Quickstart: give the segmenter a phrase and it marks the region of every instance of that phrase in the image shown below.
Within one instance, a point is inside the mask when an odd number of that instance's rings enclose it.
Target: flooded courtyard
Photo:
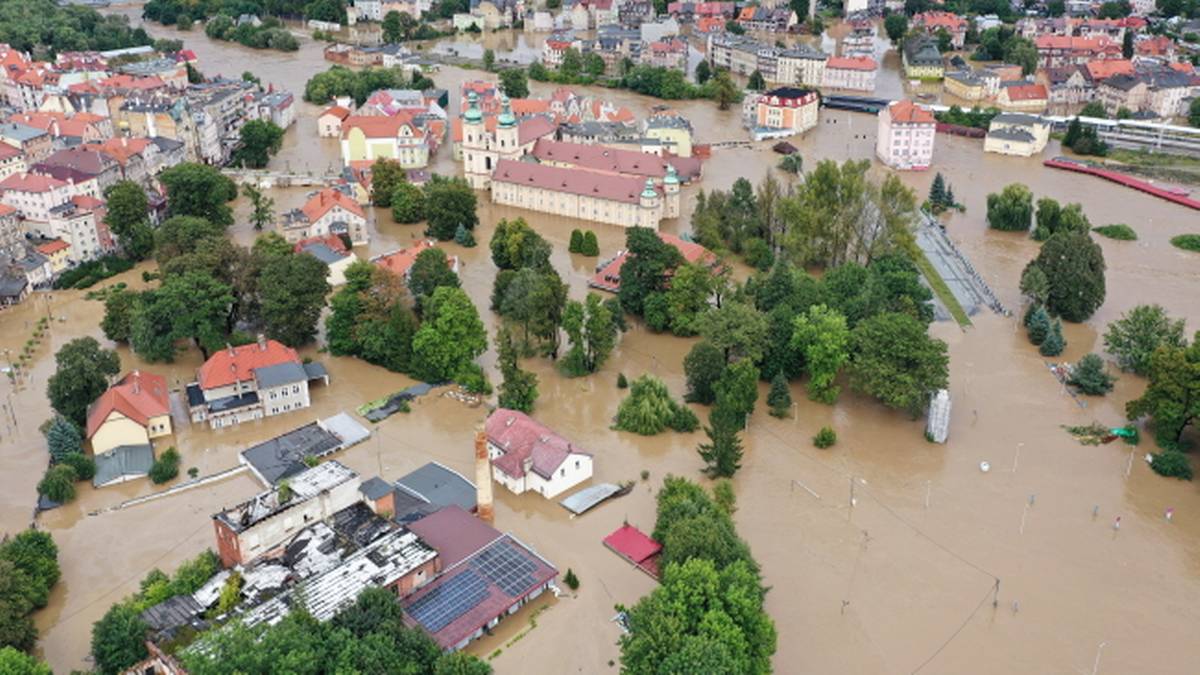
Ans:
[[[761,402],[745,436],[744,465],[733,480],[738,498],[737,524],[763,568],[770,612],[780,632],[774,667],[780,673],[1089,673],[1103,642],[1099,673],[1194,673],[1200,651],[1193,634],[1200,617],[1200,494],[1194,484],[1159,477],[1140,459],[1153,445],[1079,446],[1060,426],[1123,423],[1125,402],[1141,394],[1143,379],[1124,374],[1111,395],[1077,404],[1054,379],[1013,318],[981,313],[965,331],[946,321],[931,330],[950,345],[953,414],[948,444],[926,443],[922,424],[845,390],[837,406],[814,404],[793,384],[796,415],[782,420],[767,415]],[[699,479],[701,432],[642,437],[608,429],[623,392],[615,387],[617,374],[655,373],[679,396],[685,387],[681,360],[693,342],[633,326],[599,374],[565,379],[543,358],[523,362],[540,379],[536,418],[596,454],[595,482],[639,481],[632,493],[575,519],[556,503],[496,488],[496,523],[581,580],[579,594],[535,603],[469,648],[502,672],[616,672],[618,627],[610,621],[616,604],[630,605],[654,587],[652,580],[603,548],[599,540],[626,520],[648,531],[654,525],[654,489],[668,472]],[[986,194],[1020,181],[1040,196],[1081,203],[1093,224],[1127,223],[1139,231],[1136,243],[1099,238],[1108,266],[1106,303],[1088,323],[1066,325],[1066,362],[1099,350],[1105,325],[1139,303],[1156,302],[1200,330],[1200,257],[1170,247],[1170,236],[1200,230],[1195,212],[1088,177],[1044,168],[1038,160],[985,155],[979,141],[939,135],[934,160],[968,210],[946,221],[950,236],[1008,307],[1019,307],[1018,275],[1039,246],[1025,236],[988,230],[984,221]],[[211,514],[257,493],[258,483],[244,474],[135,507],[95,513],[155,489],[144,479],[97,491],[82,484],[77,501],[37,517],[58,543],[63,576],[37,620],[42,654],[58,673],[85,666],[91,625],[155,566],[167,570],[213,544]],[[27,378],[15,386],[0,380],[0,528],[9,533],[29,525],[47,450],[37,426],[51,414],[44,390],[56,350],[71,339],[89,334],[109,346],[98,327],[104,306],[78,291],[54,291],[0,314],[0,350],[18,351],[41,316],[56,317]],[[314,390],[312,409],[215,432],[177,419],[173,443],[202,476],[236,465],[238,451],[268,437],[406,387],[412,380],[353,359],[333,357],[311,346],[301,353],[326,363],[332,381]],[[372,438],[337,457],[362,475],[393,479],[431,460],[471,476],[473,430],[486,414],[435,392],[414,402],[412,412],[374,425]],[[261,52],[149,24],[153,35],[183,39],[199,55],[202,72],[237,77],[244,69],[297,94],[300,115],[271,166],[317,171],[340,163],[336,140],[316,138],[316,107],[298,100],[308,76],[326,68],[319,43],[304,39],[299,53]],[[571,228],[592,227],[599,237],[602,259],[624,244],[623,230],[491,205],[481,193],[478,248],[441,245],[463,259],[462,282],[492,332],[497,318],[486,309],[495,271],[486,244],[498,219],[523,216],[555,246],[552,263],[580,299],[596,260],[566,253]],[[820,127],[794,142],[809,168],[821,159],[872,158],[875,119],[824,110]],[[726,189],[740,176],[757,183],[778,160],[766,144],[715,150],[700,185],[685,189],[684,218],[663,223],[664,231],[685,233],[696,190]],[[677,104],[704,143],[744,139],[737,115],[702,101]],[[398,225],[378,209],[364,257],[407,245],[420,236],[420,226]],[[201,356],[189,349],[172,364],[146,364],[121,347],[122,370],[140,367],[165,376],[174,392],[193,378]],[[451,93],[453,115],[460,83],[488,75],[445,66],[433,79]],[[590,91],[628,106],[640,117],[660,101],[599,88]],[[243,199],[231,235],[242,244],[254,239]],[[826,424],[838,431],[838,445],[818,451],[808,439]],[[304,190],[275,190],[277,212],[298,206]],[[928,191],[931,173],[902,175],[921,196]],[[449,147],[443,147],[433,170],[456,173]],[[110,281],[140,287],[142,266]],[[481,359],[497,383],[494,352]],[[515,639],[543,604],[530,635]],[[531,82],[534,97],[552,88]]]

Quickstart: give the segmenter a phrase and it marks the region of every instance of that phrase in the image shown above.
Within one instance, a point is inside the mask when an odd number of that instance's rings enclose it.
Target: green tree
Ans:
[[[1039,346],[1039,353],[1044,356],[1056,356],[1062,353],[1066,345],[1062,332],[1061,322],[1057,320],[1053,322],[1049,332]]]
[[[1039,305],[1035,305],[1033,310],[1030,314],[1026,323],[1028,337],[1031,343],[1035,345],[1041,345],[1049,335],[1052,329],[1052,324],[1048,315],[1044,308]]]
[[[628,255],[621,269],[621,283],[618,296],[624,309],[636,315],[642,315],[645,299],[653,293],[665,290],[668,276],[675,268],[683,262],[683,256],[675,247],[662,241],[653,229],[637,227],[630,227],[626,233],[626,247]]]
[[[232,211],[228,205],[237,195],[237,188],[233,181],[219,172],[215,167],[194,163],[182,163],[164,170],[158,177],[167,192],[167,212],[169,216],[192,216],[204,219],[222,228],[233,223]]]
[[[274,199],[265,196],[254,184],[247,183],[242,186],[242,193],[250,200],[252,208],[250,219],[254,229],[260,231],[271,224],[274,220]]]
[[[914,417],[923,410],[933,392],[948,386],[948,359],[946,342],[929,337],[923,323],[907,314],[885,313],[874,316],[859,323],[852,333],[852,357],[848,368],[851,386],[856,390],[877,398],[887,406],[907,412]]]
[[[748,360],[741,360],[727,366],[714,386],[716,397],[716,406],[733,418],[737,426],[743,426],[746,420],[752,413],[758,397],[758,388],[759,370]]]
[[[489,244],[492,259],[495,265],[502,270],[516,270],[524,268],[531,268],[537,270],[546,270],[551,268],[549,261],[551,250],[550,244],[528,225],[524,219],[518,218],[513,220],[501,219],[497,225]]]
[[[464,179],[458,177],[450,178],[434,175],[425,187],[425,213],[427,221],[426,234],[441,240],[451,240],[460,225],[472,231],[478,223],[476,195]]]
[[[56,416],[51,420],[46,432],[46,436],[49,453],[53,462],[59,462],[65,459],[68,455],[81,452],[83,439],[78,427],[61,416]]]
[[[432,295],[437,288],[442,287],[458,288],[460,284],[459,278],[452,268],[446,253],[440,248],[432,247],[422,251],[417,256],[410,270],[408,281],[408,288],[418,307],[422,307],[425,299]]]
[[[471,231],[464,227],[461,223],[456,230],[454,238],[454,242],[466,248],[471,248],[476,247],[477,243]]]
[[[599,247],[596,234],[591,230],[587,230],[584,234],[580,254],[587,256],[594,257],[599,255]]]
[[[1170,449],[1160,453],[1153,454],[1150,466],[1157,473],[1163,476],[1177,478],[1190,481],[1193,477],[1194,473],[1187,455],[1180,451]]]
[[[684,398],[688,402],[711,404],[716,400],[716,385],[726,368],[726,360],[723,352],[705,339],[694,345],[685,357],[683,363],[687,384],[687,391]]]
[[[697,84],[704,85],[712,76],[712,69],[707,60],[702,59],[697,65],[694,71],[694,76]]]
[[[1105,119],[1107,115],[1102,103],[1098,101],[1091,101],[1084,106],[1079,115],[1083,117],[1088,117],[1101,119]],[[1073,121],[1077,120],[1079,118],[1074,118]]]
[[[1037,47],[1029,40],[1013,37],[1004,48],[1004,60],[1008,63],[1021,66],[1023,76],[1030,75],[1037,71],[1038,57]]]
[[[32,608],[44,608],[48,603],[50,591],[60,578],[60,567],[58,561],[58,549],[51,535],[46,532],[30,529],[26,529],[11,537],[7,537],[0,547],[0,560],[12,565],[11,573],[22,585],[23,597],[29,601]],[[0,596],[0,605],[14,601],[13,594],[2,592]],[[1,641],[0,644],[14,644]]]
[[[1079,322],[1087,319],[1103,304],[1106,293],[1104,256],[1101,247],[1092,240],[1089,234],[1075,231],[1065,231],[1052,236],[1044,243],[1038,257],[1028,264],[1040,268],[1044,272],[1049,283],[1049,292],[1045,306],[1049,312],[1068,321]]]
[[[1193,127],[1200,127],[1200,98],[1193,99],[1188,109],[1188,118],[1189,124]]]
[[[668,312],[671,332],[679,337],[697,335],[700,318],[709,308],[709,299],[712,294],[714,281],[708,268],[702,265],[684,264],[677,269],[665,294],[666,306]]]
[[[538,395],[536,374],[520,369],[517,349],[507,328],[502,327],[497,333],[496,340],[499,364],[503,380],[499,388],[498,402],[500,407],[532,413]]]
[[[413,339],[414,374],[428,382],[443,382],[453,379],[487,349],[487,336],[477,310],[466,293],[460,289],[442,286],[436,289],[424,305],[424,321]]]
[[[33,582],[18,566],[9,561],[0,559],[0,646],[26,651],[34,649],[37,639],[37,630],[30,616],[36,607],[34,601]]]
[[[1116,378],[1107,372],[1102,358],[1098,354],[1091,353],[1084,356],[1075,366],[1068,383],[1076,387],[1085,394],[1102,396],[1112,390]]]
[[[1036,226],[1033,233],[1033,239],[1043,241],[1060,232],[1069,232],[1088,233],[1091,229],[1091,224],[1083,212],[1081,204],[1075,203],[1062,207],[1054,199],[1044,198],[1037,201]]]
[[[1007,186],[999,193],[989,194],[987,198],[987,222],[991,228],[1006,231],[1028,231],[1031,225],[1033,214],[1032,193],[1023,185],[1014,183]]]
[[[672,400],[665,384],[657,378],[647,374],[634,380],[630,386],[630,393],[619,405],[614,428],[643,435],[655,435],[669,428],[679,431],[693,431],[698,424],[694,414],[687,407]]]
[[[524,343],[528,348],[539,342],[542,351],[553,359],[557,357],[559,346],[559,328],[567,301],[567,287],[553,269],[521,268],[509,281],[504,289],[498,313],[521,326]]]
[[[584,71],[589,77],[598,78],[604,75],[606,67],[604,60],[598,53],[590,52],[584,57]]]
[[[81,450],[76,452],[69,454],[62,459],[62,463],[71,467],[75,474],[77,480],[90,480],[95,476],[96,468],[95,461],[89,456],[83,454]]]
[[[1049,299],[1050,283],[1045,273],[1040,267],[1028,266],[1022,274],[1020,285],[1021,292],[1032,300],[1034,305],[1041,306]]]
[[[815,447],[822,449],[828,448],[836,444],[837,440],[836,432],[828,426],[824,426],[814,436],[812,440]]]
[[[155,232],[155,256],[161,268],[176,257],[195,252],[199,245],[206,240],[223,237],[224,227],[203,218],[190,216],[175,216],[164,221]]]
[[[91,642],[91,652],[98,670],[105,675],[114,675],[121,672],[147,657],[148,653],[144,643],[148,627],[135,610],[124,604],[116,604],[111,607],[101,620],[93,626]]]
[[[747,88],[752,91],[764,91],[766,88],[765,78],[760,71],[756,69],[751,74],[748,79]]]
[[[931,204],[936,205],[945,205],[946,195],[946,188],[944,178],[939,171],[935,176],[931,186],[928,199]]]
[[[178,476],[178,471],[181,458],[178,452],[174,447],[170,447],[159,456],[153,463],[149,471],[149,477],[153,483],[158,484],[169,482]]]
[[[1107,351],[1115,357],[1121,369],[1144,376],[1149,373],[1152,356],[1159,347],[1180,348],[1185,346],[1184,319],[1172,319],[1159,304],[1137,306],[1110,324],[1104,336],[1104,344]]]
[[[778,371],[772,379],[767,401],[770,408],[770,412],[774,417],[783,418],[787,415],[793,404],[790,392],[789,384],[782,371]]]
[[[811,400],[829,404],[835,403],[840,389],[833,383],[849,356],[850,333],[844,315],[823,305],[817,305],[809,308],[807,313],[795,317],[791,347],[804,355],[806,369],[809,374],[808,395]]]
[[[48,468],[37,487],[37,493],[53,502],[61,504],[73,501],[76,495],[74,484],[79,477],[71,465],[63,463],[54,465]]]
[[[111,289],[105,299],[105,313],[101,323],[101,327],[106,337],[115,342],[128,342],[130,337],[130,329],[133,313],[140,297],[138,293],[125,289]]]
[[[504,93],[511,99],[521,99],[529,97],[528,78],[525,70],[518,68],[508,68],[500,71],[499,76],[501,87]]]
[[[54,410],[81,428],[85,425],[87,408],[108,388],[108,378],[117,375],[120,369],[120,361],[115,351],[103,349],[94,338],[84,337],[72,340],[59,349],[55,356],[56,370],[49,378],[47,385],[47,395]]]
[[[741,94],[732,79],[727,70],[719,69],[706,86],[711,92],[709,97],[718,104],[719,110],[727,110],[741,98]]]
[[[266,167],[270,159],[281,147],[284,130],[270,120],[250,120],[244,124],[240,130],[240,145],[234,152],[232,156],[232,162],[245,168],[262,168]]]
[[[568,252],[573,253],[580,253],[583,242],[583,232],[579,229],[572,230],[569,240]]]
[[[698,453],[706,465],[705,473],[711,477],[732,477],[740,467],[740,461],[743,454],[742,445],[738,433],[742,426],[738,418],[743,417],[735,411],[727,409],[722,401],[710,411],[709,424],[704,430],[709,442],[698,445]]]
[[[562,79],[569,82],[575,80],[581,74],[583,67],[583,58],[578,49],[572,47],[567,49],[564,53],[561,64],[559,65],[558,72]]]
[[[404,38],[404,34],[401,16],[400,12],[394,10],[386,13],[382,22],[382,38],[384,43],[391,44],[395,44],[401,42]]]
[[[114,235],[123,240],[127,238],[136,225],[149,223],[148,201],[145,192],[138,184],[128,180],[122,180],[108,187],[104,192],[106,207],[105,221]]]
[[[288,255],[272,259],[262,271],[259,282],[261,298],[261,313],[267,335],[289,346],[296,347],[312,341],[316,336],[318,322],[330,289],[326,277],[327,271],[324,263],[309,255]]]
[[[371,165],[371,193],[373,202],[376,206],[385,207],[392,207],[392,198],[397,192],[398,187],[407,182],[406,172],[397,160],[385,158],[381,158]]]
[[[488,48],[483,51],[482,61],[483,69],[486,71],[491,72],[495,66],[495,54],[493,50]]]
[[[618,334],[618,324],[609,306],[602,302],[597,294],[589,293],[584,303],[569,300],[562,312],[562,326],[568,336],[570,346],[562,367],[567,374],[576,376],[595,372],[602,366],[615,346]]]
[[[722,351],[727,362],[743,359],[747,359],[753,362],[758,361],[762,356],[768,328],[766,318],[749,304],[735,301],[726,301],[721,306],[702,315],[698,323],[699,333],[712,345]]]
[[[402,181],[395,187],[390,201],[393,219],[398,223],[407,224],[414,224],[425,219],[425,195],[421,188],[406,181]]]
[[[884,21],[884,28],[886,34],[893,44],[898,44],[908,31],[908,18],[903,14],[889,14]]]
[[[1127,403],[1125,411],[1132,421],[1144,416],[1150,416],[1158,445],[1167,449],[1179,449],[1185,430],[1200,418],[1200,333],[1188,347],[1161,346],[1151,354],[1148,374],[1149,384],[1141,397]]]
[[[0,647],[0,673],[7,675],[52,675],[52,671],[47,665],[28,655],[10,646]]]

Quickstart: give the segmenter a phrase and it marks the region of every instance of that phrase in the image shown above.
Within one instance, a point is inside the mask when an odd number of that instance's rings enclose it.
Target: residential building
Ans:
[[[679,251],[685,262],[704,266],[711,270],[716,270],[720,264],[719,259],[711,252],[702,246],[693,242],[686,241],[675,235],[662,232],[657,232],[658,236],[663,242],[672,246]],[[596,269],[595,275],[589,280],[588,285],[593,288],[613,293],[618,293],[620,285],[620,271],[628,256],[628,251],[620,250],[612,258],[599,264]]]
[[[1038,116],[1016,113],[1002,113],[992,118],[984,145],[985,152],[989,152],[1026,157],[1041,154],[1049,140],[1050,128],[1049,122]]]
[[[342,120],[341,145],[343,162],[346,166],[357,161],[373,161],[380,158],[395,159],[405,169],[422,168],[428,165],[430,154],[430,145],[426,137],[426,131],[415,124],[412,115],[400,113],[393,116],[370,116],[352,115]]]
[[[878,67],[875,60],[867,56],[831,57],[826,62],[822,80],[819,86],[826,88],[870,92],[874,92]]]
[[[61,238],[69,244],[69,256],[72,262],[81,262],[93,260],[112,252],[116,245],[105,222],[106,206],[104,201],[87,195],[75,195],[66,202],[50,209],[45,229],[38,223],[30,223],[30,229],[41,236]]]
[[[423,239],[410,247],[396,250],[371,258],[370,262],[376,266],[387,270],[405,282],[408,282],[412,267],[420,253],[432,248],[437,248],[435,240]],[[447,256],[447,262],[453,272],[457,273],[459,268],[459,260],[457,256]]]
[[[66,203],[77,193],[74,185],[51,176],[32,173],[17,173],[9,176],[0,182],[0,202],[16,209],[25,220],[46,223],[50,222],[50,209]]]
[[[824,72],[827,66],[828,54],[801,45],[792,49],[778,50],[775,56],[775,78],[767,78],[769,81],[786,85],[795,85],[807,87],[820,87],[824,79]]]
[[[119,446],[150,445],[154,439],[173,434],[166,380],[160,375],[134,370],[115,383],[88,408],[86,434],[94,454],[101,455]]]
[[[796,13],[785,4],[778,7],[772,8],[761,6],[746,6],[741,9],[736,20],[745,30],[759,32],[788,32],[799,23],[799,19]]]
[[[345,283],[345,271],[356,259],[354,255],[348,251],[342,239],[338,235],[330,234],[322,237],[314,237],[303,239],[296,243],[294,247],[294,253],[306,253],[321,261],[327,268],[327,280],[330,286],[337,288]]]
[[[334,105],[324,110],[318,118],[318,136],[326,138],[340,138],[342,134],[342,126],[344,121],[352,114],[350,110],[338,105]]]
[[[925,37],[906,40],[902,52],[902,58],[905,76],[910,79],[941,79],[944,75],[944,66],[942,58],[934,40]]]
[[[327,518],[359,501],[358,492],[360,482],[358,474],[335,460],[328,460],[288,478],[286,489],[275,486],[240,504],[212,516],[218,555],[224,567],[247,564],[292,539],[301,529]]]
[[[552,498],[590,478],[593,472],[593,456],[522,412],[499,407],[488,418],[486,424],[487,448],[493,471],[493,479],[515,494],[534,491],[546,498]]]
[[[101,153],[115,162],[121,179],[132,181],[147,186],[156,173],[155,168],[162,164],[158,158],[159,146],[152,139],[141,137],[122,137],[105,140],[100,143],[85,144],[85,149]],[[176,144],[168,139],[163,139]]]
[[[841,53],[843,57],[862,57],[875,58],[876,41],[878,33],[874,22],[870,20],[851,20],[850,25],[850,31],[841,41]]]
[[[751,128],[751,133],[757,139],[787,136],[803,133],[817,126],[819,110],[819,94],[814,90],[789,87],[781,87],[766,92],[757,96]]]
[[[26,164],[31,164],[39,162],[53,152],[53,139],[48,133],[37,128],[17,123],[0,123],[0,141],[20,151]]]
[[[7,307],[19,304],[27,298],[31,288],[29,281],[18,267],[6,265],[0,265],[0,307]]]
[[[1146,79],[1135,75],[1120,74],[1108,78],[1101,82],[1097,88],[1097,100],[1100,101],[1108,115],[1115,116],[1122,108],[1134,113],[1144,108],[1149,100],[1150,90],[1149,84]]]
[[[1057,113],[1067,112],[1069,109],[1084,103],[1092,99],[1095,92],[1094,86],[1088,78],[1086,69],[1081,66],[1069,66],[1060,68],[1049,68],[1040,70],[1038,74],[1039,81],[1047,87],[1049,107]]]
[[[1002,84],[997,101],[997,106],[1006,111],[1040,113],[1045,111],[1048,104],[1048,93],[1046,87],[1042,84],[1023,81]]]
[[[41,241],[34,246],[35,250],[49,260],[52,275],[56,276],[60,274],[71,266],[71,248],[69,243],[60,238],[55,238]]]
[[[1040,35],[1033,40],[1039,56],[1038,65],[1043,68],[1060,67],[1071,65],[1082,65],[1092,60],[1113,58],[1118,59],[1122,58],[1121,43],[1113,40],[1104,35],[1098,35],[1090,37],[1083,37],[1064,35]]]
[[[687,40],[682,37],[667,37],[657,41],[643,43],[639,53],[641,63],[648,66],[679,70],[686,72],[689,52]]]
[[[308,469],[330,455],[362,442],[370,437],[370,431],[344,411],[331,417],[309,423],[259,443],[241,452],[238,459],[265,487],[277,486]]]
[[[307,408],[310,404],[309,383],[313,380],[329,381],[323,365],[315,362],[302,363],[294,349],[260,335],[255,343],[224,349],[214,352],[198,371],[197,380],[186,387],[190,419],[194,423],[206,422],[214,429]]]
[[[932,113],[927,109],[909,100],[900,100],[891,103],[878,114],[876,156],[892,169],[907,170],[924,170],[931,166],[936,132],[936,122]]]
[[[121,168],[114,159],[89,146],[62,148],[30,167],[30,172],[53,176],[61,180],[77,183],[80,193],[89,194],[94,197],[100,198],[106,189],[122,179]],[[95,185],[94,190],[82,186],[89,181],[94,181]]]
[[[370,242],[365,210],[351,197],[336,187],[329,187],[312,194],[302,207],[286,213],[280,222],[280,232],[290,244],[314,237],[323,237],[330,234],[347,236],[355,247]]]
[[[911,20],[913,28],[924,31],[928,35],[936,39],[941,32],[945,31],[950,37],[951,47],[956,50],[963,49],[969,23],[967,19],[951,12],[941,11],[926,11],[914,15]]]
[[[27,167],[23,153],[18,149],[6,143],[0,143],[0,181],[13,174],[22,173],[27,171]]]
[[[674,114],[656,114],[648,118],[645,122],[642,137],[660,142],[667,152],[677,157],[688,158],[693,157],[693,130],[689,121],[680,115]]]

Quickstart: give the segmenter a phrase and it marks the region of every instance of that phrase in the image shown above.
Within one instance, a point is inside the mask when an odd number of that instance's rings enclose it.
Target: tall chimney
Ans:
[[[475,453],[477,496],[477,514],[480,519],[489,524],[494,522],[491,467],[487,447],[487,438],[484,430],[480,428],[476,430],[475,445]]]

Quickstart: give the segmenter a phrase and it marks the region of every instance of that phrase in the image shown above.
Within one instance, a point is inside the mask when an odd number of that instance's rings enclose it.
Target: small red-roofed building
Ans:
[[[197,372],[197,381],[185,388],[190,418],[193,423],[207,422],[214,429],[310,407],[309,382],[315,380],[328,381],[328,376],[322,364],[315,362],[303,363],[294,349],[260,335],[255,343],[235,347],[229,346],[213,353]]]
[[[1041,113],[1045,111],[1048,104],[1048,92],[1045,86],[1039,83],[1019,82],[1021,83],[1002,84],[997,100],[997,105],[1003,110],[1013,112]]]
[[[658,232],[658,236],[663,242],[672,246],[678,250],[686,263],[705,266],[711,270],[715,270],[720,266],[720,262],[716,255],[704,247],[696,243],[684,240],[673,234]],[[628,256],[628,251],[621,250],[611,259],[599,265],[595,274],[588,282],[589,287],[614,293],[618,293],[620,286],[620,271]]]
[[[846,57],[831,56],[827,61],[823,72],[822,87],[829,88],[871,92],[875,90],[878,65],[874,59],[866,56]]]
[[[324,110],[318,118],[318,136],[326,138],[340,138],[342,131],[342,123],[351,115],[351,111],[342,106],[334,105]]]
[[[54,238],[42,242],[35,246],[35,250],[47,258],[50,264],[52,274],[57,275],[67,269],[70,265],[70,246],[67,242],[60,238]]]
[[[931,111],[905,98],[892,103],[878,114],[876,154],[880,160],[893,169],[906,170],[925,170],[931,166],[936,132],[936,121]]]
[[[758,95],[754,109],[754,117],[751,132],[755,139],[774,138],[803,133],[817,126],[819,114],[819,94],[815,90],[792,87],[780,87]]]
[[[173,434],[167,386],[164,377],[135,369],[120,380],[97,399],[88,409],[86,434],[94,454],[101,455],[119,446],[150,445],[153,439]]]
[[[953,13],[944,11],[926,11],[913,16],[911,22],[913,28],[921,30],[932,36],[937,36],[940,31],[945,30],[950,37],[951,48],[958,50],[963,48],[969,23],[968,19]]]
[[[485,427],[489,457],[491,461],[494,480],[516,494],[533,491],[547,498],[552,498],[591,477],[593,472],[593,456],[521,411],[499,408],[488,417]]]
[[[355,199],[337,188],[329,187],[312,194],[302,207],[286,213],[281,221],[281,233],[290,244],[314,237],[323,237],[330,234],[347,236],[354,246],[369,243],[369,236],[365,212]]]
[[[371,263],[394,274],[407,283],[413,266],[418,256],[426,250],[436,248],[436,242],[430,239],[424,239],[410,247],[396,250],[371,258]],[[460,264],[457,256],[447,256],[447,262],[453,272],[458,273]]]

